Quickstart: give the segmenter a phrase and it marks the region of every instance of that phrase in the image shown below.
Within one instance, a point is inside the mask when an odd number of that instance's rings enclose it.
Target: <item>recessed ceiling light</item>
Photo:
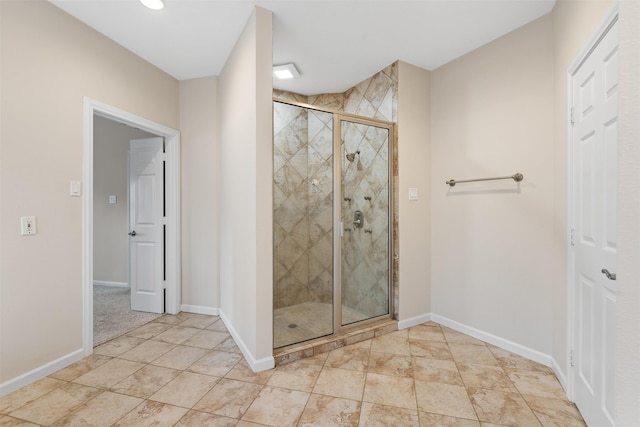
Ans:
[[[293,63],[287,63],[289,64],[278,65],[273,67],[273,73],[275,77],[282,80],[287,79],[291,79],[300,77],[300,74]]]
[[[163,9],[165,5],[164,4],[163,0],[140,0],[141,3],[146,7],[153,10],[159,10]]]

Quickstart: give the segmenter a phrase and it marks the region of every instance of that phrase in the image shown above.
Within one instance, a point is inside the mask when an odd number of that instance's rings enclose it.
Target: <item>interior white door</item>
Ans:
[[[574,174],[573,179],[574,221],[574,291],[573,374],[574,400],[589,426],[614,426],[614,364],[616,301],[617,288],[615,279],[617,246],[616,225],[617,197],[617,118],[618,76],[617,69],[618,47],[617,24],[613,24],[572,77],[573,109],[573,156]]]
[[[163,139],[158,137],[130,141],[129,164],[129,233],[130,237],[129,252],[130,261],[129,276],[131,291],[131,309],[144,312],[164,313],[164,206]]]

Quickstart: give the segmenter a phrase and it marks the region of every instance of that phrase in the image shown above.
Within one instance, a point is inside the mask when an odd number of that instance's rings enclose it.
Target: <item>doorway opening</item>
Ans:
[[[129,193],[122,196],[104,188],[104,173],[96,175],[103,168],[109,169],[109,154],[102,153],[102,146],[96,133],[105,125],[116,126],[126,134],[134,135],[134,139],[152,136],[163,141],[164,179],[162,186],[163,197],[162,216],[162,261],[151,269],[160,269],[159,274],[162,278],[162,311],[176,315],[180,309],[181,278],[180,265],[180,197],[179,176],[180,152],[178,131],[88,98],[84,99],[83,171],[84,190],[83,195],[83,349],[86,357],[94,351],[94,285],[101,286],[100,293],[105,290],[117,293],[129,286],[129,245],[133,236],[126,234],[130,227],[128,203]],[[96,260],[101,256],[109,257],[98,248],[106,233],[120,238],[120,252],[124,252],[119,260]],[[124,229],[115,232],[108,227],[120,227],[116,217],[125,218]],[[125,168],[123,176],[118,176],[120,180],[124,179],[129,189],[129,174]],[[126,140],[126,148],[128,152],[130,141]],[[114,171],[111,175],[123,175]],[[103,210],[102,202],[108,206]],[[116,207],[121,211],[116,215]],[[113,223],[109,224],[109,214]],[[101,264],[106,261],[107,267]]]

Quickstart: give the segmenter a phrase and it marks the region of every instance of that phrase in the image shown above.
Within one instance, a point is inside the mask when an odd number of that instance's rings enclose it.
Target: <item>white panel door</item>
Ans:
[[[129,166],[129,207],[130,263],[129,276],[131,291],[131,310],[159,313],[164,313],[164,250],[163,197],[164,193],[163,160],[163,138],[150,138],[130,141]]]
[[[617,24],[614,24],[574,74],[572,80],[573,106],[573,158],[574,172],[573,181],[574,207],[574,299],[573,374],[574,400],[589,426],[605,427],[614,425],[614,363],[616,300],[617,291],[615,278],[617,245],[616,231],[617,153],[617,98],[618,92],[617,69],[618,47]]]

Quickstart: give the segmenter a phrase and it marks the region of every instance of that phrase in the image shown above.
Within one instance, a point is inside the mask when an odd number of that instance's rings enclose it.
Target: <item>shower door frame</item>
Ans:
[[[396,140],[395,123],[320,107],[305,103],[273,97],[271,101],[317,111],[333,114],[333,210],[333,249],[334,253],[333,266],[333,333],[290,344],[279,348],[284,348],[320,340],[387,319],[392,319],[394,315],[393,305],[394,299],[394,285],[393,252],[395,231],[394,226],[395,196],[393,192],[395,187],[393,176],[394,165],[396,160],[394,155]],[[387,163],[388,175],[388,227],[389,231],[388,238],[388,313],[344,325],[342,323],[342,243],[337,246],[336,242],[342,242],[342,217],[343,211],[342,202],[342,167],[343,161],[341,153],[342,137],[342,121],[387,129],[389,136],[388,159]]]

